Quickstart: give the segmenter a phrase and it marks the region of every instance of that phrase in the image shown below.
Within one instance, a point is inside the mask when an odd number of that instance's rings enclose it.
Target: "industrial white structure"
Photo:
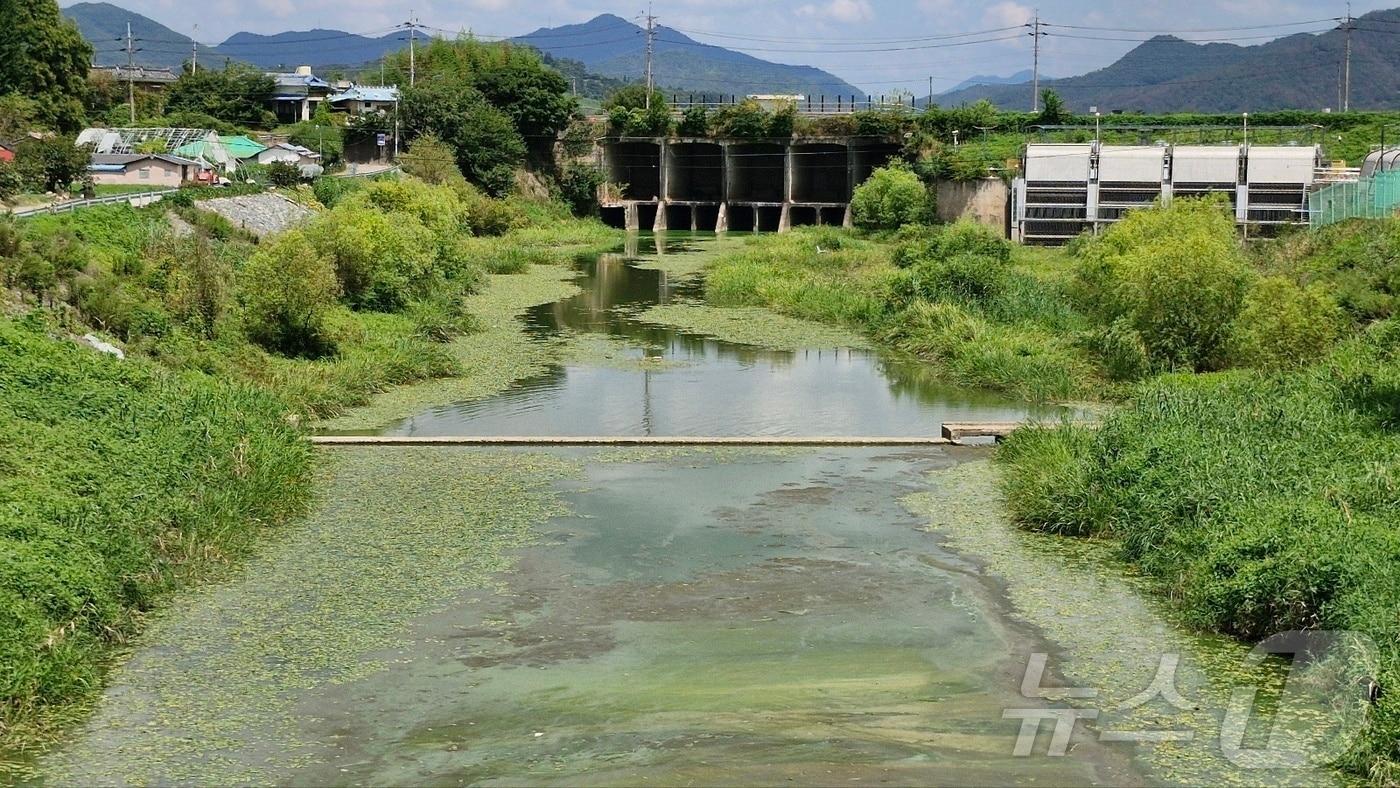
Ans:
[[[1321,161],[1319,148],[1288,146],[1115,146],[1091,143],[1083,144],[1028,144],[1023,157],[1022,176],[1012,184],[1012,238],[1026,244],[1062,244],[1086,231],[1098,232],[1120,219],[1131,209],[1151,206],[1154,202],[1217,193],[1226,195],[1241,228],[1308,223],[1308,195],[1317,178]]]

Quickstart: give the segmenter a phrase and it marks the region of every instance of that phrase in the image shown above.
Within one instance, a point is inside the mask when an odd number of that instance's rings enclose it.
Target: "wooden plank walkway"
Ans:
[[[800,446],[907,447],[952,445],[953,441],[942,437],[861,437],[857,436],[803,437],[766,436],[756,437],[714,437],[690,436],[668,437],[638,436],[554,436],[546,437],[524,436],[447,436],[425,437],[390,436],[311,436],[313,444],[321,446],[758,446]]]

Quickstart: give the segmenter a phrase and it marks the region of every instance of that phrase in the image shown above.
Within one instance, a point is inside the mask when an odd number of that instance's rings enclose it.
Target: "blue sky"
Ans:
[[[1135,45],[1135,41],[1151,34],[1132,31],[1181,31],[1182,38],[1222,40],[1248,45],[1289,33],[1326,29],[1328,22],[1281,26],[1285,23],[1339,17],[1347,11],[1345,2],[1309,0],[1190,0],[1122,2],[1095,0],[773,0],[654,0],[654,13],[665,23],[701,40],[747,51],[764,59],[820,66],[876,94],[903,88],[922,96],[932,75],[938,92],[973,74],[1009,74],[1031,67],[1030,38],[1011,29],[968,38],[919,41],[890,41],[1007,28],[1025,23],[1038,9],[1042,20],[1053,24],[1132,29],[1116,32],[1047,28],[1053,34],[1043,39],[1042,72],[1059,76],[1078,74],[1110,63]],[[268,33],[317,27],[378,34],[415,14],[423,24],[454,31],[468,29],[483,35],[518,35],[540,27],[579,22],[605,12],[631,18],[644,11],[644,0],[623,3],[594,0],[207,0],[116,0],[117,4],[135,10],[188,35],[197,23],[199,40],[215,43],[240,30]],[[1354,14],[1400,5],[1400,0],[1354,1]],[[1264,26],[1275,27],[1228,31],[1221,28]],[[718,32],[741,39],[705,35],[703,31]],[[946,47],[954,41],[979,43]]]

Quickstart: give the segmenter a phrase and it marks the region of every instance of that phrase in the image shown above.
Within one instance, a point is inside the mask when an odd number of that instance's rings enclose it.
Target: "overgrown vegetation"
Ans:
[[[120,204],[19,222],[0,220],[0,283],[30,316],[0,320],[0,401],[0,467],[16,472],[0,475],[0,543],[9,559],[0,568],[0,606],[17,624],[0,634],[0,753],[13,754],[35,744],[100,690],[105,656],[134,631],[161,592],[234,559],[257,538],[258,528],[296,514],[306,492],[309,456],[297,425],[342,412],[393,386],[467,373],[450,340],[477,327],[464,302],[492,272],[520,271],[534,262],[558,263],[572,242],[609,246],[616,237],[599,224],[572,219],[564,205],[488,199],[449,164],[437,186],[412,178],[357,181],[324,178],[295,196],[318,210],[310,223],[257,242],[187,198],[140,210]],[[125,347],[126,362],[80,347],[70,337],[93,331]],[[190,229],[178,234],[171,230],[171,211]]]
[[[1380,648],[1379,663],[1366,666],[1381,691],[1369,710],[1369,727],[1341,764],[1384,786],[1400,780],[1400,523],[1400,495],[1397,491],[1400,413],[1400,323],[1386,321],[1308,369],[1281,374],[1238,372],[1203,377],[1167,376],[1147,384],[1095,431],[1072,427],[1019,430],[999,452],[1010,507],[1021,524],[1037,530],[1118,539],[1123,556],[1158,578],[1191,622],[1253,641],[1296,629],[1348,630],[1368,634]]]
[[[0,320],[0,469],[0,592],[0,780],[5,772],[5,752],[20,754],[66,720],[99,690],[109,653],[139,630],[145,614],[165,591],[210,574],[246,552],[263,530],[302,512],[307,498],[310,451],[276,396],[243,384],[194,373],[174,373],[141,359],[121,362],[51,337],[52,326],[37,313],[24,321]]]

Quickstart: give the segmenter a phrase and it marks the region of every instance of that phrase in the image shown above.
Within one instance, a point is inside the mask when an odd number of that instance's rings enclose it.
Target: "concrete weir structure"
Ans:
[[[1238,225],[1246,234],[1275,226],[1308,224],[1308,193],[1314,188],[1321,163],[1319,148],[1297,146],[1177,145],[1121,146],[1080,143],[1027,145],[1023,157],[1022,176],[1013,183],[1011,238],[1026,244],[1060,245],[1086,231],[1100,232],[1134,209],[1177,198],[1221,194],[1227,201]]]
[[[885,139],[869,138],[758,139],[656,138],[616,138],[600,143],[601,162],[609,182],[621,190],[621,196],[602,201],[603,216],[610,224],[632,230],[783,231],[801,225],[850,225],[850,199],[856,185],[899,153],[900,146]]]

